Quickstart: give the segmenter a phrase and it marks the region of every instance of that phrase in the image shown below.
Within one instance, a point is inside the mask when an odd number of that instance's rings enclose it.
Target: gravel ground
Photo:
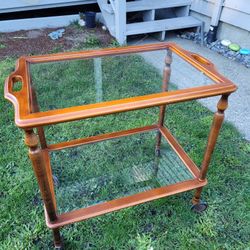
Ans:
[[[218,40],[210,44],[207,44],[206,39],[206,35],[208,34],[205,34],[204,39],[204,45],[208,48],[218,53],[231,60],[236,61],[242,64],[248,68],[250,68],[250,55],[242,55],[238,52],[235,52],[228,48],[228,47],[221,44],[221,40]],[[200,34],[193,32],[186,32],[178,36],[179,37],[185,39],[191,40],[195,42],[196,43],[200,43],[201,37],[200,39]],[[250,40],[249,43],[248,49],[250,49]]]

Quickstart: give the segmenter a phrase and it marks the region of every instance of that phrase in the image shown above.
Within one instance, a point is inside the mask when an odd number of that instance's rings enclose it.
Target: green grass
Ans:
[[[7,46],[2,43],[0,43],[0,49],[2,49],[7,48],[5,47]]]
[[[62,232],[66,249],[222,249],[250,249],[250,166],[249,161],[250,143],[244,140],[232,125],[224,123],[208,174],[209,185],[204,188],[203,197],[209,204],[209,208],[202,215],[194,214],[190,209],[191,191],[106,215],[63,228]],[[0,188],[1,192],[0,211],[0,249],[53,249],[51,233],[45,226],[42,204],[36,182],[23,140],[23,133],[14,124],[13,108],[3,97],[3,83],[8,74],[14,69],[14,59],[10,58],[0,62],[1,99],[0,161],[1,175]],[[150,133],[79,148],[53,154],[52,166],[59,183],[55,190],[59,196],[59,204],[62,211],[106,199],[141,188],[132,184],[131,189],[123,188],[125,181],[129,181],[134,167],[144,168],[152,175],[152,164],[154,160],[152,148],[154,135]],[[81,61],[42,65],[32,68],[33,80],[38,92],[38,100],[42,110],[52,109],[95,102],[97,97],[94,83],[93,60]],[[144,62],[143,58],[136,56],[108,58],[102,59],[103,100],[107,100],[157,92],[160,88],[161,77],[156,70]],[[166,110],[166,124],[180,141],[185,149],[198,165],[200,166],[213,113],[194,101],[170,106]],[[147,125],[157,121],[158,108],[148,109],[77,122],[60,124],[46,128],[46,133],[49,142],[63,141],[84,136]],[[146,182],[144,188],[148,185],[162,185],[159,179],[152,183]],[[85,185],[81,180],[87,180],[89,185]],[[62,199],[64,194],[70,201]],[[165,149],[169,154],[169,150],[165,145]],[[93,180],[99,181],[96,185]],[[42,74],[42,78],[37,77]]]

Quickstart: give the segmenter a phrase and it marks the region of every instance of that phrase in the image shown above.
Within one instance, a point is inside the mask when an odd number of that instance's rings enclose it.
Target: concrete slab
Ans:
[[[182,39],[175,36],[168,36],[167,41],[175,42],[185,49],[200,54],[213,62],[216,66],[219,72],[234,82],[238,86],[238,90],[229,97],[229,106],[226,112],[226,120],[232,123],[241,133],[247,140],[250,140],[250,69],[236,62],[230,60],[205,47],[203,47],[191,41]],[[192,68],[176,56],[173,59],[171,80],[179,89],[209,84],[211,81],[206,77]],[[143,54],[144,59],[153,65],[162,72],[165,54],[161,51],[156,51]],[[219,98],[218,97],[214,97],[201,100],[198,101],[214,112]],[[142,44],[160,42],[148,36],[146,39],[134,40],[129,41],[129,44]]]

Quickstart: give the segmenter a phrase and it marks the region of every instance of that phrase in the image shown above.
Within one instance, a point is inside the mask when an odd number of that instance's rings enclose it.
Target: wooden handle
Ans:
[[[9,75],[5,82],[4,93],[5,98],[9,100],[16,108],[17,109],[17,113],[24,113],[21,108],[20,105],[26,105],[28,102],[28,97],[27,78],[25,74],[26,70],[26,67],[25,60],[22,56],[17,62],[15,71]],[[19,89],[15,89],[15,84],[18,82],[22,83]]]
[[[20,104],[22,98],[24,98],[25,94],[26,94],[24,86],[24,82],[23,77],[15,72],[14,72],[6,79],[5,84],[4,94],[6,99],[10,100],[15,106]],[[16,90],[14,89],[15,85],[16,82],[21,82],[22,85],[20,89],[18,90]]]
[[[195,53],[191,53],[191,54],[190,56],[200,64],[205,66],[214,68],[214,65],[211,61],[200,55]]]
[[[17,75],[14,73],[12,74],[8,77],[6,81],[7,87],[7,93],[14,95],[15,95],[16,92],[19,92],[23,90],[23,80],[22,76],[18,75]],[[17,82],[21,82],[22,84],[22,88],[19,90],[15,90],[13,89],[14,85]]]
[[[194,63],[197,65],[193,65],[197,67],[198,65],[198,69],[205,67],[210,69],[215,70],[215,67],[213,63],[204,57],[196,53],[194,53],[190,51],[184,49],[173,43],[169,43],[170,45],[170,49],[174,51],[175,53],[183,58],[185,58],[188,62],[192,64]]]
[[[233,83],[218,72],[215,66],[211,61],[204,57],[196,53],[191,52],[184,49],[173,43],[169,43],[169,48],[175,53],[193,66],[197,69],[202,72],[217,83],[224,83],[226,82],[230,84],[234,84]]]

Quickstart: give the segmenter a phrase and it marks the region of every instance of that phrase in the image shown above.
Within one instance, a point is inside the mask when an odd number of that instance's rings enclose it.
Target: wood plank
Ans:
[[[87,50],[80,51],[64,52],[61,53],[33,56],[22,57],[29,63],[39,63],[52,62],[68,60],[76,60],[93,58],[98,57],[112,56],[119,55],[127,54],[144,52],[158,50],[164,50],[170,47],[176,47],[178,46],[173,43],[160,43],[156,44],[148,44],[137,46],[139,45],[132,46],[128,46],[116,48],[107,48],[103,49]]]
[[[249,0],[236,0],[238,1],[232,0],[225,0],[224,5],[225,7],[239,11],[239,12],[243,12],[247,14],[250,14],[250,5]]]
[[[247,13],[246,13],[231,9],[232,8],[223,8],[220,20],[223,22],[236,26],[245,30],[249,32],[250,30],[250,15]]]
[[[250,5],[248,0],[236,0],[238,1],[232,0],[225,0],[223,4],[224,8],[229,8],[236,11],[240,12],[244,12],[245,13],[250,14]],[[216,0],[193,0],[192,2],[192,6],[203,6],[205,9],[202,10],[206,11],[207,4],[212,6],[215,4]]]
[[[245,30],[250,31],[250,14],[249,16],[250,9],[250,5],[241,1],[240,2],[231,0],[225,2],[222,11],[220,18],[220,21],[236,26]],[[191,6],[191,10],[196,12],[210,17],[213,15],[214,5],[213,1],[206,1],[194,0]]]
[[[176,7],[186,6],[190,5],[192,1],[188,0],[170,0],[172,1],[156,0],[153,1],[149,0],[141,0],[139,1],[127,2],[126,6],[126,10],[127,12],[131,12],[147,10],[151,10]]]
[[[105,24],[107,27],[111,35],[115,37],[115,18],[113,10],[110,4],[107,4],[107,1],[103,0],[98,0],[97,2],[102,13],[102,14]]]
[[[77,222],[79,222],[91,218],[115,211],[125,208],[137,205],[154,200],[172,195],[201,187],[207,185],[207,180],[201,181],[197,179],[192,179],[194,180],[189,180],[170,185],[158,188],[135,194],[135,195],[124,197],[92,206],[85,208],[73,211],[59,215],[57,221],[51,223],[48,219],[48,216],[46,216],[46,223],[49,228],[56,228],[60,227]]]
[[[122,45],[126,44],[126,0],[124,0],[114,1],[116,14],[115,17],[115,35],[116,39],[120,45]]]
[[[1,13],[7,13],[23,11],[35,10],[49,8],[53,8],[71,6],[77,5],[90,4],[97,3],[97,0],[69,0],[71,1],[55,0],[51,1],[47,0],[33,1],[28,1],[12,0],[10,1],[1,1],[0,12]]]
[[[146,132],[159,129],[157,125],[150,125],[152,126],[148,126],[126,130],[115,132],[93,136],[86,138],[77,139],[65,142],[49,145],[48,146],[48,150],[52,151],[61,150],[67,148],[83,145],[90,144],[103,141],[106,140],[114,139],[116,138],[123,137],[135,134]]]
[[[197,27],[202,25],[201,21],[191,16],[187,16],[183,17],[180,17],[167,19],[152,21],[135,23],[127,24],[127,30],[126,34],[129,35],[137,34],[141,34],[153,32],[157,32],[171,30],[181,29],[186,28]]]
[[[189,89],[172,91],[167,93],[160,93],[123,99],[100,103],[73,107],[30,114],[26,116],[24,120],[20,120],[16,119],[16,124],[20,127],[24,127],[24,128],[41,126],[51,124],[88,118],[124,112],[146,108],[167,104],[176,103],[199,98],[202,96],[203,98],[208,97],[215,96],[221,94],[229,94],[235,90],[235,86],[222,84],[218,85],[214,84],[214,85],[198,87]]]
[[[214,4],[213,2],[204,1],[202,0],[203,1],[198,0],[194,0],[192,3],[191,8],[191,10],[207,16],[211,17],[213,12]]]

